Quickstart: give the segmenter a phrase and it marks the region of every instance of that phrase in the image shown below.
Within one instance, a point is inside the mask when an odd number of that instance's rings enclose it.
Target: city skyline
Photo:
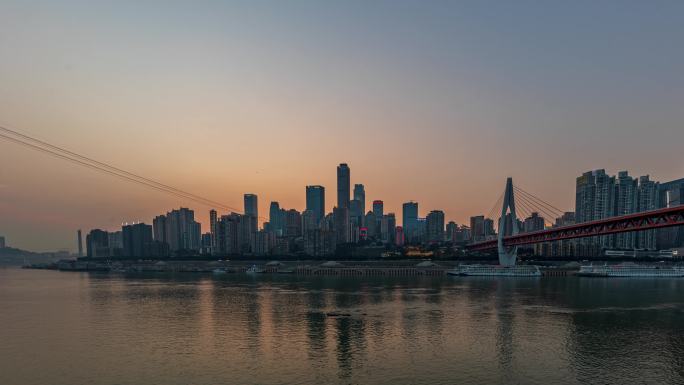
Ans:
[[[498,196],[508,175],[559,208],[573,210],[575,177],[581,172],[603,168],[667,182],[684,176],[684,166],[674,158],[684,138],[682,52],[677,48],[684,29],[677,15],[684,13],[684,3],[664,2],[659,5],[620,2],[584,3],[518,3],[497,8],[475,2],[430,4],[392,2],[331,4],[272,4],[268,8],[243,2],[228,5],[127,3],[112,5],[67,1],[52,5],[49,12],[34,4],[9,0],[0,4],[0,49],[10,53],[0,64],[0,124],[74,151],[234,207],[242,207],[243,193],[256,193],[262,218],[273,200],[288,208],[305,208],[304,185],[323,185],[328,191],[325,212],[332,211],[337,180],[333,168],[346,161],[352,169],[350,184],[364,184],[367,205],[380,199],[401,224],[402,204],[411,200],[419,202],[422,217],[432,210],[443,210],[447,219],[467,224],[471,216],[481,214]],[[204,229],[209,229],[209,209],[80,168],[7,142],[0,142],[0,232],[14,245],[35,250],[74,249],[73,234],[77,228],[115,227],[124,222],[147,220],[174,207],[193,206]]]

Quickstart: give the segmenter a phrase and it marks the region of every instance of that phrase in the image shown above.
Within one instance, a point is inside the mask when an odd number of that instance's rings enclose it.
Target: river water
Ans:
[[[9,269],[0,269],[0,385],[153,384],[566,384],[684,383],[684,279],[527,278],[356,278],[182,274],[178,275],[124,275]]]

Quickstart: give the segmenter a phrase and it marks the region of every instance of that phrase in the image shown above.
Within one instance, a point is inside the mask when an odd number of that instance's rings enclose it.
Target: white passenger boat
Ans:
[[[581,266],[577,275],[587,277],[634,277],[657,278],[663,278],[684,277],[684,269],[676,266],[658,266],[640,265],[632,263],[623,263],[625,264],[607,265],[589,265]]]
[[[537,277],[541,276],[541,272],[537,266],[531,265],[501,266],[502,265],[463,265],[453,270],[447,271],[447,274],[451,275],[468,276],[491,276],[514,277]]]
[[[246,273],[249,274],[256,274],[263,273],[263,270],[259,269],[256,265],[252,265],[249,269],[246,270]]]

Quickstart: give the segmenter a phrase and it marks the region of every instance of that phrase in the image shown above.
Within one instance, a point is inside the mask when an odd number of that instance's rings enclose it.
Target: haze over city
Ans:
[[[0,3],[0,49],[6,53],[0,63],[0,124],[99,160],[240,209],[245,192],[259,195],[259,213],[267,213],[270,201],[279,201],[282,207],[304,209],[305,185],[324,185],[329,192],[326,213],[334,206],[335,167],[344,161],[351,166],[351,183],[364,183],[368,203],[381,198],[401,222],[401,204],[412,199],[420,203],[421,216],[433,209],[444,210],[447,219],[466,224],[470,216],[485,213],[502,193],[506,176],[562,209],[573,209],[575,177],[588,170],[604,168],[613,174],[625,169],[635,176],[650,174],[654,180],[671,180],[684,176],[684,166],[676,156],[684,139],[684,91],[682,2],[519,2],[492,7],[480,2],[439,3],[407,2],[347,2],[329,5],[315,2],[232,2],[230,6],[212,3],[120,2],[113,4],[74,1],[44,2],[7,1]],[[183,205],[193,208],[206,231],[209,208],[88,170],[7,142],[0,142],[0,232],[17,247],[33,250],[75,249],[75,229],[118,228],[122,222],[149,221],[155,215]]]

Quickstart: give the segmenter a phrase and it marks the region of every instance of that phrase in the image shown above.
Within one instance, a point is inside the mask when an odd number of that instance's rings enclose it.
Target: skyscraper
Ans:
[[[310,186],[306,186],[306,209],[312,212],[313,217],[312,217],[314,224],[318,225],[325,216],[325,187],[318,185],[312,185]]]
[[[659,196],[658,191],[659,187],[659,183],[650,180],[648,175],[639,177],[639,181],[637,193],[637,210],[640,212],[654,210],[659,207]],[[656,230],[645,230],[636,233],[636,247],[642,249],[653,250],[657,250],[656,237]]]
[[[211,211],[210,209],[210,247],[213,253],[216,249],[217,245],[217,222],[218,220],[217,215],[217,211],[212,209]]]
[[[403,230],[405,238],[409,243],[416,241],[416,232],[418,217],[418,203],[411,201],[403,204],[402,209],[402,218]]]
[[[576,179],[576,205],[575,213],[577,223],[581,223],[596,220],[604,219],[612,216],[614,212],[615,192],[615,177],[608,176],[602,168],[598,170],[586,172]],[[583,238],[578,240],[578,253],[582,255],[598,255],[600,248],[605,248],[612,247],[613,236],[603,236],[597,237]]]
[[[348,208],[350,199],[350,169],[346,163],[341,163],[337,168],[337,208]]]
[[[470,218],[471,238],[473,242],[483,241],[485,237],[484,224],[485,219],[483,215],[478,216],[474,216]]]
[[[376,200],[374,201],[373,202],[372,209],[373,213],[378,219],[382,217],[384,214],[384,204],[382,200]]]
[[[544,218],[540,216],[537,212],[533,212],[529,217],[524,220],[523,229],[524,232],[531,232],[544,230],[545,226],[545,222]]]
[[[615,211],[613,214],[619,216],[631,214],[637,212],[637,191],[638,183],[636,179],[629,176],[627,171],[619,171],[614,187]],[[615,240],[614,247],[621,249],[633,249],[635,246],[635,232],[627,232],[625,233],[618,233],[614,235]]]
[[[428,242],[444,242],[444,223],[445,219],[444,212],[440,210],[433,210],[427,215],[426,219],[426,223],[427,227],[426,232]]]
[[[349,209],[346,207],[335,207],[333,210],[333,214],[334,228],[336,239],[336,244],[350,243],[351,239],[349,216]]]
[[[88,258],[101,257],[109,257],[109,251],[108,240],[109,242],[108,232],[103,230],[97,229],[93,229],[87,234],[86,239],[86,249]]]
[[[358,200],[360,203],[360,209],[361,215],[364,215],[366,211],[365,210],[366,206],[365,205],[365,188],[363,184],[355,184],[354,187],[353,194],[353,198],[354,200]]]
[[[159,215],[153,219],[153,239],[158,242],[168,243],[167,234],[167,217],[164,215]]]
[[[201,228],[199,223],[194,221],[194,211],[187,208],[181,208],[167,213],[165,220],[166,224],[166,234],[165,232],[166,241],[169,245],[169,249],[174,252],[182,250],[199,251],[201,244]]]
[[[77,232],[78,252],[78,257],[80,258],[84,257],[83,256],[82,232],[80,228]],[[0,248],[4,248],[5,246],[5,238],[0,236]]]
[[[269,214],[269,221],[271,230],[278,235],[282,235],[283,229],[283,219],[281,214],[281,210],[278,201],[274,201],[270,203]]]
[[[150,243],[152,242],[152,226],[141,223],[123,226],[122,230],[123,242],[123,251],[125,256],[132,257],[147,257],[148,253],[147,251]]]
[[[244,194],[244,212],[246,216],[249,216],[254,218],[251,225],[251,231],[255,233],[258,227],[258,202],[257,195],[253,194]]]
[[[660,184],[658,188],[658,207],[662,208],[666,208],[678,206],[684,204],[684,178]],[[658,249],[662,249],[677,248],[684,247],[684,226],[675,226],[677,227],[665,228],[657,230]]]

